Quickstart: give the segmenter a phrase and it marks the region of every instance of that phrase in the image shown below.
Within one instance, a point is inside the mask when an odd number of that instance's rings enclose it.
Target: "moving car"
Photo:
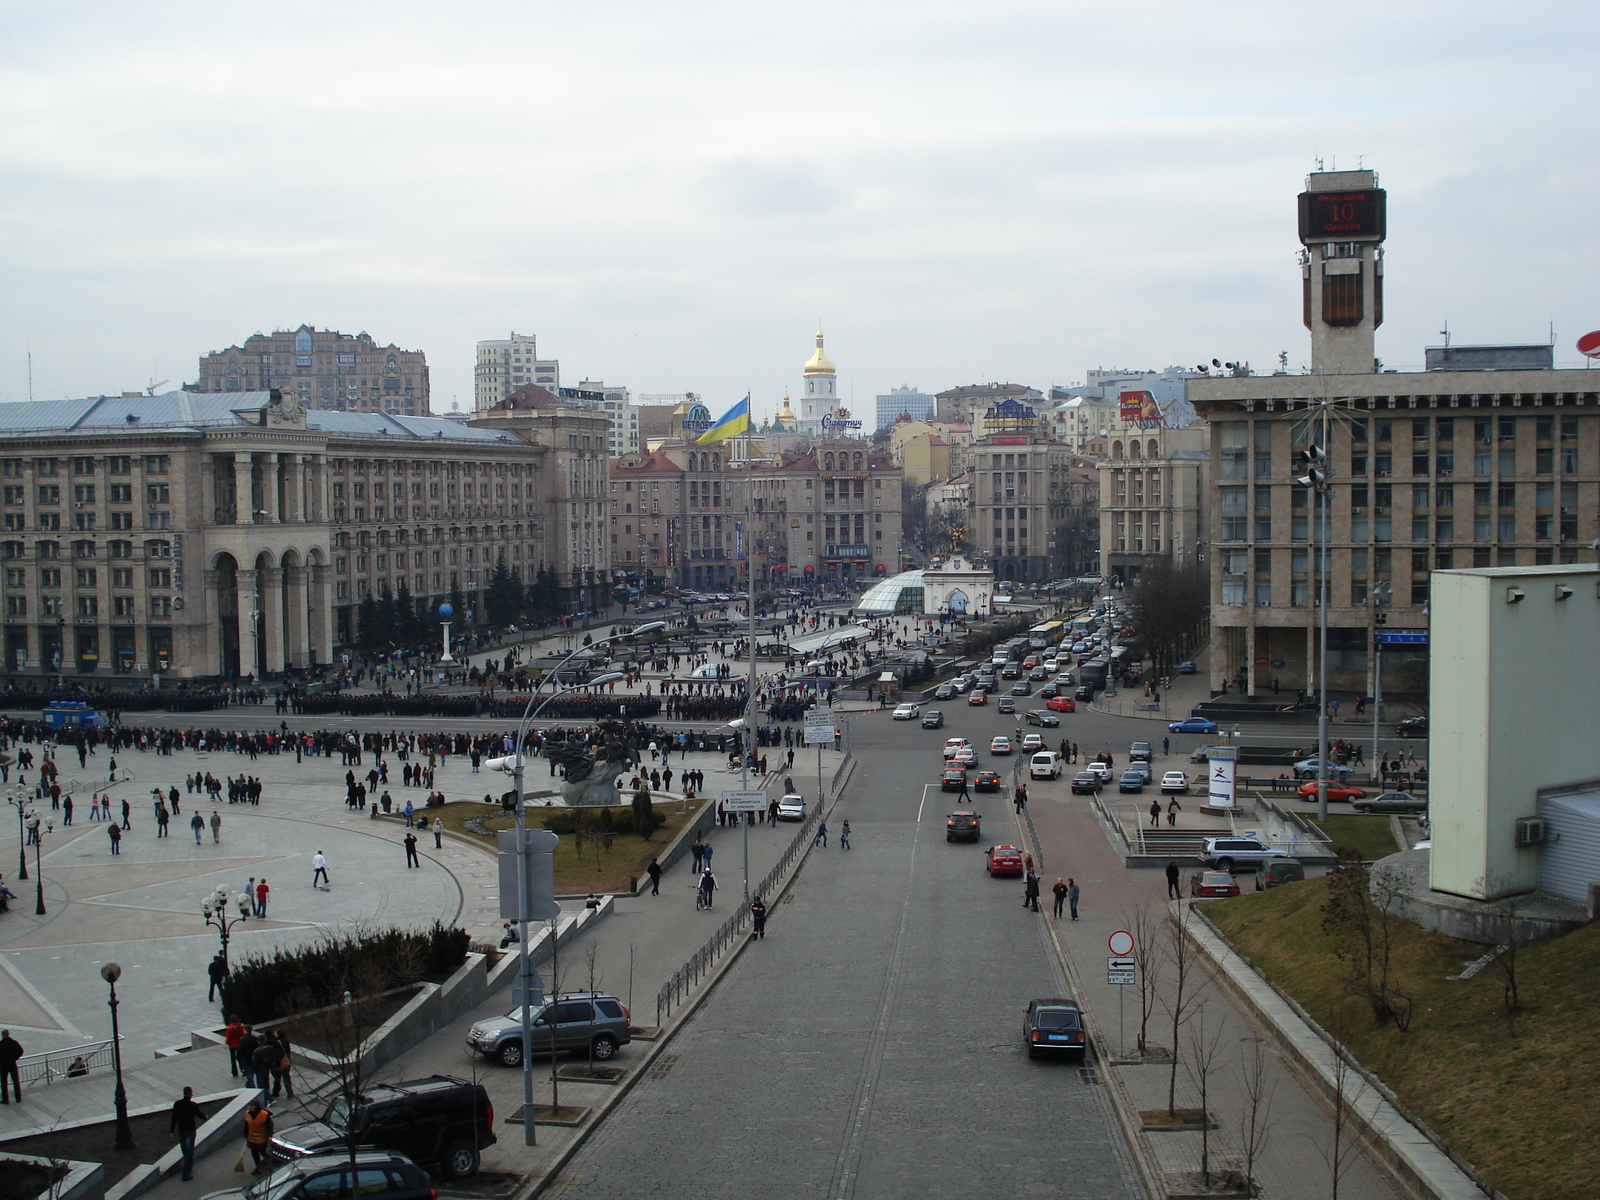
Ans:
[[[1023,1035],[1029,1057],[1036,1057],[1042,1053],[1060,1053],[1083,1060],[1086,1050],[1086,1036],[1080,1008],[1077,1002],[1068,999],[1050,998],[1031,1000],[1025,1012]]]
[[[920,705],[910,702],[901,704],[894,709],[892,716],[894,720],[911,720],[916,718],[921,714]]]
[[[1085,771],[1074,776],[1071,782],[1070,789],[1072,794],[1097,794],[1101,787],[1101,777],[1096,773]]]
[[[1033,667],[1028,674],[1028,679],[1035,682],[1041,682],[1047,680],[1049,676],[1049,672],[1043,665]]]
[[[1423,738],[1427,736],[1428,730],[1428,720],[1426,716],[1415,716],[1400,721],[1396,726],[1396,734],[1402,738]]]
[[[976,842],[980,838],[981,818],[979,814],[965,810],[958,810],[947,815],[947,842],[962,840]]]
[[[1130,746],[1129,755],[1130,761],[1137,761],[1150,762],[1153,757],[1153,748],[1151,743],[1147,741],[1133,741]]]
[[[438,1194],[426,1172],[405,1156],[380,1150],[358,1150],[353,1161],[347,1148],[338,1151],[296,1158],[279,1165],[245,1188],[232,1188],[207,1193],[202,1200],[317,1200],[351,1194],[346,1174],[353,1167],[362,1200],[433,1200]]]
[[[1029,682],[1025,680],[1020,680],[1010,687],[1010,694],[1015,697],[1024,697],[1032,694],[1032,688]]]
[[[1143,788],[1148,780],[1147,774],[1135,768],[1129,768],[1124,771],[1119,779],[1118,786],[1119,793],[1142,793]]]
[[[580,991],[545,1000],[543,1007],[535,1013],[531,1050],[534,1054],[554,1052],[588,1053],[592,1049],[596,1061],[610,1060],[621,1046],[630,1042],[628,1010],[617,997],[605,993]],[[518,1006],[502,1017],[491,1017],[473,1024],[467,1035],[468,1048],[505,1066],[520,1066],[522,1061],[521,1010]]]
[[[1260,891],[1285,884],[1303,880],[1305,876],[1304,865],[1296,858],[1282,858],[1264,863],[1256,874],[1256,890]]]
[[[1168,727],[1169,732],[1192,733],[1204,733],[1213,734],[1218,732],[1218,727],[1216,723],[1208,718],[1197,716],[1192,716],[1179,721],[1170,723]]]
[[[1295,763],[1293,767],[1293,771],[1296,778],[1316,778],[1319,773],[1320,760],[1314,756]],[[1345,764],[1332,763],[1328,764],[1328,779],[1345,779],[1354,772],[1354,767]]]
[[[1070,671],[1057,674],[1055,681],[1056,685],[1060,688],[1067,688],[1075,685],[1075,677]]]
[[[805,799],[799,794],[789,793],[779,799],[777,815],[779,820],[792,821],[803,821],[805,817]]]
[[[935,690],[934,695],[934,699],[938,701],[948,701],[954,698],[956,694],[955,688],[949,683],[945,683],[938,686]]]
[[[1350,784],[1329,780],[1326,785],[1326,793],[1329,801],[1342,802],[1364,799],[1367,795],[1364,789]],[[1319,783],[1314,780],[1302,784],[1298,792],[1302,799],[1314,799],[1318,797]]]
[[[1060,726],[1059,717],[1047,710],[1028,710],[1023,715],[1026,723],[1035,726],[1055,728]]]
[[[1187,794],[1190,785],[1185,772],[1175,770],[1164,773],[1161,779],[1160,789],[1163,794]]]
[[[1000,754],[1009,755],[1013,753],[1013,748],[1009,737],[1002,735],[996,735],[991,741],[989,749],[991,754]]]
[[[1237,881],[1233,875],[1224,871],[1206,871],[1189,877],[1189,895],[1193,897],[1213,897],[1236,896],[1240,894],[1240,889]]]
[[[1093,701],[1095,688],[1089,685],[1081,685],[1074,691],[1074,699],[1087,702]]]
[[[992,770],[980,770],[974,777],[972,787],[973,792],[999,792],[1002,786],[1000,774]]]
[[[1023,736],[1021,744],[1021,748],[1024,752],[1041,750],[1045,748],[1042,735],[1035,733],[1028,733]]]
[[[986,869],[991,877],[1006,876],[1021,876],[1024,870],[1024,859],[1021,851],[1008,843],[990,846],[985,853]]]
[[[970,706],[983,706],[987,705],[988,699],[988,691],[984,688],[980,687],[974,689],[967,697],[966,703]]]
[[[1054,698],[1060,694],[1060,690],[1054,683],[1047,683],[1044,687],[1040,688],[1038,692],[1039,697],[1046,700]]]
[[[944,721],[942,712],[938,710],[928,710],[922,714],[921,724],[924,729],[936,729],[943,727]]]
[[[1046,705],[1047,709],[1056,712],[1076,712],[1076,703],[1074,699],[1059,694],[1048,699]]]
[[[1055,779],[1059,777],[1062,769],[1059,756],[1053,751],[1042,750],[1033,754],[1029,763],[1029,773],[1031,779]]]
[[[1197,668],[1193,661],[1182,661],[1178,667],[1178,673],[1185,675],[1192,675],[1196,673]]]
[[[1255,838],[1223,837],[1214,837],[1205,839],[1201,858],[1205,866],[1231,872],[1237,868],[1256,869],[1270,860],[1290,857],[1286,851],[1269,846]]]
[[[1016,709],[1015,700],[1008,696],[999,700],[997,711],[1000,714],[1014,714]]]
[[[943,757],[950,760],[960,749],[969,748],[971,744],[968,738],[956,736],[948,739],[943,746]]]
[[[1015,664],[1008,663],[1000,672],[1000,678],[1003,680],[1016,680],[1020,678],[1022,672],[1020,667]]]
[[[950,766],[941,771],[941,792],[960,792],[965,790],[967,777],[966,770],[959,766]]]
[[[975,748],[968,746],[957,750],[950,760],[952,765],[967,766],[974,766],[978,759]]]
[[[1353,807],[1357,812],[1364,812],[1392,814],[1409,814],[1426,813],[1428,805],[1426,800],[1405,792],[1387,792],[1369,799],[1359,799],[1354,802]]]
[[[269,1153],[283,1161],[334,1154],[347,1158],[352,1137],[365,1148],[395,1152],[404,1141],[406,1157],[424,1166],[433,1165],[449,1179],[462,1179],[477,1173],[480,1150],[494,1144],[492,1103],[483,1085],[450,1076],[436,1075],[427,1078],[369,1086],[352,1100],[343,1095],[335,1096],[320,1119],[289,1126],[273,1134]],[[627,1041],[627,1015],[618,1003],[622,1029],[621,1040],[611,1042],[604,1058],[611,1058],[617,1046]],[[515,1064],[521,1060],[520,1033],[515,1043]],[[473,1044],[469,1033],[468,1047],[488,1054]]]

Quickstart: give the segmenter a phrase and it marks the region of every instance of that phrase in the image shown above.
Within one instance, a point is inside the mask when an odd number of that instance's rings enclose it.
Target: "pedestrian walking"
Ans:
[[[1078,911],[1078,906],[1080,894],[1080,889],[1073,879],[1069,877],[1067,881],[1067,895],[1070,911],[1070,920],[1075,921],[1079,920]]]
[[[1025,784],[1018,784],[1015,789],[1014,796],[1014,804],[1016,813],[1020,815],[1026,808],[1027,802],[1027,788]]]
[[[1063,879],[1059,877],[1051,890],[1054,898],[1053,909],[1053,917],[1059,920],[1062,916],[1064,903],[1067,895],[1067,888]]]
[[[131,830],[131,804],[127,799],[123,799],[121,803],[121,808],[122,818],[121,827],[125,830]]]
[[[406,827],[410,828],[414,826],[414,806],[411,800],[407,799],[403,809]]]
[[[244,1087],[249,1088],[257,1086],[254,1070],[253,1056],[260,1043],[260,1039],[255,1034],[252,1026],[246,1024],[235,1048],[235,1056],[242,1074]]]
[[[176,1135],[181,1149],[181,1181],[191,1181],[193,1177],[196,1132],[198,1124],[206,1119],[204,1111],[193,1099],[193,1088],[185,1086],[181,1098],[171,1106],[169,1121],[169,1132]]]
[[[220,844],[220,830],[222,822],[218,810],[214,809],[210,821],[210,827],[213,834],[214,844]]]
[[[256,916],[262,918],[266,917],[268,898],[270,890],[266,880],[262,877],[256,887]]]
[[[843,821],[840,832],[839,843],[841,850],[850,850],[850,827],[848,819]]]
[[[1163,737],[1163,755],[1166,756],[1170,754],[1170,739],[1167,737]]]
[[[1025,887],[1023,907],[1038,911],[1038,899],[1040,891],[1040,882],[1037,873],[1030,869],[1025,875]]]
[[[1161,812],[1161,808],[1159,800],[1152,799],[1150,810],[1150,825],[1154,827],[1159,827]]]
[[[646,870],[651,882],[651,896],[658,896],[661,874],[661,869],[657,860],[653,859]]]
[[[257,1045],[251,1056],[255,1086],[265,1093],[269,1085],[271,1076],[279,1060],[279,1050],[273,1033],[269,1032],[258,1037]]]
[[[271,1138],[274,1133],[271,1115],[259,1098],[251,1101],[243,1119],[246,1146],[254,1163],[252,1174],[262,1174],[262,1162],[266,1157]]]
[[[286,1033],[280,1030],[275,1033],[272,1044],[278,1057],[272,1069],[272,1083],[271,1098],[278,1098],[280,1091],[290,1099],[294,1098],[291,1075],[290,1043]]]
[[[691,846],[692,862],[692,869],[697,876],[703,868],[704,844],[701,838],[697,835]]]
[[[758,895],[751,901],[751,909],[753,929],[753,938],[757,940],[764,939],[765,927],[767,915],[767,908],[762,898]]]
[[[158,838],[165,838],[169,836],[169,829],[170,813],[164,804],[157,804],[157,812]],[[70,803],[70,796],[67,801]]]
[[[197,810],[192,816],[190,824],[196,844],[200,845],[202,841],[203,832],[205,824],[204,819]]]
[[[1167,822],[1169,827],[1174,827],[1177,813],[1182,810],[1174,795],[1169,801],[1167,809]]]
[[[73,812],[74,808],[72,796],[69,794],[63,798],[63,826],[71,826],[73,822]]]
[[[320,849],[314,853],[312,861],[313,871],[313,889],[317,888],[320,878],[322,890],[329,890],[329,883],[325,856]]]
[[[18,1063],[24,1053],[23,1046],[13,1038],[9,1029],[0,1030],[0,1103],[11,1104],[10,1092],[14,1091],[17,1103],[21,1104],[21,1093]]]
[[[404,840],[407,868],[415,867],[420,868],[420,862],[416,851],[417,839],[413,832],[407,831]]]
[[[229,974],[228,963],[220,951],[211,961],[208,966],[208,976],[210,983],[208,994],[208,1003],[213,1002],[219,989]]]
[[[240,1064],[238,1054],[238,1048],[247,1028],[237,1018],[225,1015],[224,1041],[229,1053],[231,1074],[236,1077],[240,1074]]]
[[[711,869],[707,867],[701,874],[698,886],[698,907],[707,909],[711,908],[717,884]]]
[[[705,842],[702,847],[702,865],[705,870],[710,871],[714,851],[714,847],[709,842]]]
[[[121,827],[113,823],[108,826],[108,831],[111,848],[110,853],[113,855],[120,855],[120,843],[122,835]]]
[[[821,845],[825,847],[828,845],[828,834],[826,821],[822,819],[819,823],[814,840],[814,844]]]
[[[1180,885],[1180,872],[1175,860],[1170,860],[1165,869],[1169,899],[1181,899]]]

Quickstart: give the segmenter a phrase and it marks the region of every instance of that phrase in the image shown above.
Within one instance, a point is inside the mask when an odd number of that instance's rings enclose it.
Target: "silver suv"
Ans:
[[[1230,872],[1239,867],[1254,870],[1267,860],[1290,857],[1286,851],[1268,846],[1261,841],[1251,838],[1225,837],[1205,838],[1202,858],[1206,866]]]
[[[614,996],[593,992],[563,993],[534,1010],[531,1050],[534,1054],[569,1051],[591,1054],[596,1061],[607,1061],[630,1040],[629,1010]],[[467,1035],[468,1049],[509,1067],[521,1066],[523,1057],[520,1005],[504,1016],[490,1018],[474,1023]]]

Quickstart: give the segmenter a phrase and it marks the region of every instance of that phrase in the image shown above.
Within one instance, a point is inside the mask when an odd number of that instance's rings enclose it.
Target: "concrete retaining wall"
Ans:
[[[72,1160],[54,1160],[56,1164],[65,1166],[68,1172],[58,1185],[40,1193],[40,1197],[50,1197],[54,1200],[101,1200],[105,1195],[103,1163]],[[11,1161],[36,1164],[47,1169],[51,1167],[53,1160],[41,1156],[0,1152],[0,1159]]]

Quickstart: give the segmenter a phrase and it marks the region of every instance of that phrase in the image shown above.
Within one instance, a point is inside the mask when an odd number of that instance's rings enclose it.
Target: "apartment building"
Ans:
[[[1104,577],[1130,583],[1155,561],[1195,562],[1207,535],[1206,508],[1210,478],[1209,428],[1202,423],[1183,429],[1161,428],[1131,429],[1109,441],[1109,458],[1098,463],[1100,571]]]
[[[390,413],[407,416],[430,416],[430,379],[424,353],[379,344],[366,332],[353,335],[302,325],[296,329],[253,334],[241,344],[200,356],[198,381],[184,390],[207,393],[250,393],[290,387],[304,407],[324,410]]]
[[[1099,484],[1092,464],[1051,439],[1042,429],[1017,426],[1010,432],[998,432],[975,442],[968,454],[971,462],[971,519],[968,537],[969,549],[992,566],[997,581],[1042,582],[1083,567],[1077,559],[1092,556],[1098,528]],[[1075,526],[1083,526],[1086,536],[1072,534]]]
[[[515,390],[526,385],[537,385],[554,393],[560,386],[559,361],[552,359],[542,359],[538,356],[536,335],[520,335],[512,331],[508,339],[477,341],[474,374],[474,410],[479,412],[489,409],[502,402]]]

